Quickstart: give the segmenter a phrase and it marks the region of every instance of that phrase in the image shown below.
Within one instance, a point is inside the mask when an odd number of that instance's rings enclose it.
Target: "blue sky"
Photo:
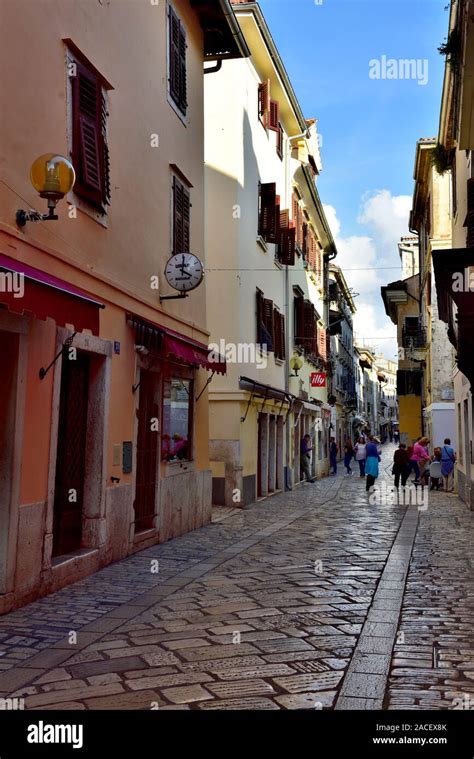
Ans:
[[[379,337],[379,342],[367,340],[391,356],[396,348],[394,342],[384,339],[394,332],[385,316],[379,293],[380,285],[400,277],[397,268],[381,271],[378,266],[398,266],[396,242],[400,234],[407,234],[408,214],[413,187],[413,170],[416,142],[420,137],[437,136],[444,61],[437,49],[446,37],[449,17],[448,0],[321,0],[260,0],[260,5],[284,62],[305,115],[317,118],[322,141],[323,171],[318,179],[318,187],[339,247],[339,263],[347,272],[348,281],[360,295],[356,300],[360,312],[358,330],[360,337]],[[369,61],[386,59],[416,59],[421,67],[428,60],[428,81],[424,86],[415,79],[370,79]],[[365,260],[373,272],[350,272],[349,268],[362,265]]]

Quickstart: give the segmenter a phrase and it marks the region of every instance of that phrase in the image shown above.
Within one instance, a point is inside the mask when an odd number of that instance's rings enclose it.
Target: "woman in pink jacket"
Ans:
[[[431,458],[428,449],[429,440],[427,437],[423,437],[415,443],[413,449],[412,460],[417,461],[419,467],[420,473],[420,477],[418,480],[414,480],[417,485],[424,476],[424,472],[427,462],[429,462]]]

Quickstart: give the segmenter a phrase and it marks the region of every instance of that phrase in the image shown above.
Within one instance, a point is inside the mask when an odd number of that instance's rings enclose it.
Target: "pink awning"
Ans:
[[[145,320],[135,315],[128,314],[127,319],[135,329],[138,338],[152,352],[160,353],[165,357],[171,356],[184,363],[196,366],[200,366],[210,371],[222,374],[226,374],[226,362],[224,357],[214,355],[206,345],[169,328]]]
[[[14,275],[9,279],[5,275],[0,280],[0,303],[6,305],[10,311],[19,314],[29,313],[39,319],[53,318],[59,326],[73,325],[76,331],[89,330],[95,335],[99,335],[99,308],[104,308],[104,304],[96,300],[78,288],[50,274],[35,268],[25,263],[0,253],[0,272]]]

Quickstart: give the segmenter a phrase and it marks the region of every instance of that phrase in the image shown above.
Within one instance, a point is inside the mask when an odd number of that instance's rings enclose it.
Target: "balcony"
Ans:
[[[404,327],[402,330],[402,344],[403,348],[408,349],[421,349],[426,348],[427,345],[426,328],[420,326],[415,330],[408,330]]]

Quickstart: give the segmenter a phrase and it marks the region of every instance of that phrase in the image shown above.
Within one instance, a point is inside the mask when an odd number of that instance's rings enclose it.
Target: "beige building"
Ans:
[[[2,63],[1,111],[0,140],[0,348],[2,355],[2,392],[0,396],[0,470],[3,484],[0,495],[0,612],[57,589],[135,551],[208,523],[211,511],[207,378],[212,370],[225,371],[225,366],[209,361],[205,283],[180,299],[164,300],[177,293],[163,275],[172,254],[192,253],[204,262],[204,131],[203,68],[205,61],[249,54],[227,0],[196,4],[187,0],[154,3],[41,2],[19,1],[1,5],[0,56]],[[29,182],[30,165],[39,156],[53,152],[71,160],[77,177],[73,188],[48,221],[31,221],[48,210]],[[43,158],[40,164],[49,193],[61,184],[56,161]],[[175,264],[173,271],[187,280],[187,269]],[[9,286],[15,281],[22,285],[20,293]]]
[[[234,3],[234,9],[242,33],[252,53],[246,60],[225,61],[220,71],[205,80],[206,133],[205,137],[206,193],[207,306],[212,345],[227,356],[227,375],[215,377],[210,387],[210,456],[213,474],[214,503],[241,506],[269,496],[300,481],[300,441],[306,432],[312,439],[311,471],[314,477],[327,473],[330,410],[327,406],[327,306],[324,300],[328,257],[336,252],[315,183],[321,165],[315,120],[306,121],[258,3]]]
[[[472,113],[472,78],[474,71],[474,3],[470,0],[456,0],[451,5],[446,51],[446,62],[442,96],[439,131],[436,152],[438,166],[450,179],[451,203],[451,244],[433,254],[439,313],[440,317],[448,326],[448,337],[456,352],[456,362],[454,370],[454,391],[456,410],[458,458],[457,466],[458,492],[470,509],[474,509],[474,455],[472,442],[474,438],[472,388],[474,380],[474,283],[472,275],[474,268],[474,133]]]
[[[440,446],[448,436],[456,446],[456,429],[453,380],[454,350],[448,339],[446,324],[439,319],[437,297],[434,279],[432,255],[434,251],[449,248],[451,244],[451,178],[449,170],[439,174],[435,164],[436,138],[423,138],[417,142],[414,175],[415,182],[410,228],[418,233],[418,273],[420,286],[419,301],[419,323],[405,321],[402,339],[402,347],[407,357],[419,358],[422,371],[422,412],[423,416],[422,433],[430,439],[431,450],[436,446]]]

